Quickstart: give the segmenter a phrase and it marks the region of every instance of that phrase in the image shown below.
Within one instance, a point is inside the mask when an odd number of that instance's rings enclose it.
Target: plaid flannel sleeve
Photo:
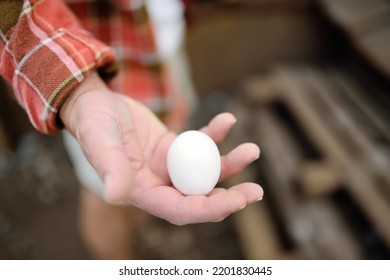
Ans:
[[[6,34],[0,33],[0,73],[12,86],[16,99],[25,110],[35,128],[41,132],[49,134],[54,133],[60,129],[61,125],[57,117],[59,108],[67,97],[93,70],[97,69],[102,76],[111,77],[116,72],[114,52],[104,44],[97,40],[80,26],[79,22],[62,1],[58,0],[25,0],[18,22]]]

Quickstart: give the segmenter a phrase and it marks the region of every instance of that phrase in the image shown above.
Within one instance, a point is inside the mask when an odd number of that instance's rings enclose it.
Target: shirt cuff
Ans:
[[[61,1],[55,0],[39,1],[25,1],[18,23],[6,34],[1,34],[0,53],[0,74],[11,83],[15,96],[19,103],[26,111],[30,120],[36,129],[47,134],[55,133],[61,128],[61,124],[58,120],[58,110],[64,101],[71,93],[92,71],[97,70],[102,77],[112,77],[116,72],[114,51],[96,39],[81,27],[75,17]]]

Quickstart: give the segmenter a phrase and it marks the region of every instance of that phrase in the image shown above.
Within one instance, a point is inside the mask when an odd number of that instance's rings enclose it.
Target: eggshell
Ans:
[[[213,140],[207,135],[199,131],[191,130],[182,133],[172,142],[169,148],[167,156],[167,162],[168,172],[173,185],[182,193],[186,195],[207,195],[216,185],[220,176],[221,164],[220,154],[217,146]]]

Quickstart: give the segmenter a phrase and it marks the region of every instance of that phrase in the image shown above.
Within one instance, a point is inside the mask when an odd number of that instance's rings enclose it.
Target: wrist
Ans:
[[[84,79],[76,89],[71,92],[59,109],[59,116],[61,121],[65,127],[69,129],[71,126],[71,121],[72,117],[75,113],[74,109],[77,102],[79,102],[81,96],[82,96],[89,92],[93,91],[106,90],[107,86],[97,73],[98,72],[94,71],[89,76]]]

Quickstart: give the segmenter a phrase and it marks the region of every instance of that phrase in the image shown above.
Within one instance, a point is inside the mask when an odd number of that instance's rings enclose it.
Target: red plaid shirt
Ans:
[[[60,128],[57,119],[58,109],[70,92],[80,84],[92,70],[98,69],[102,77],[111,77],[120,69],[119,74],[108,83],[114,90],[132,96],[156,111],[164,111],[171,98],[176,94],[170,86],[169,77],[158,57],[152,28],[145,7],[134,0],[99,1],[85,0],[67,0],[68,7],[61,0],[25,0],[19,22],[6,34],[0,33],[0,74],[11,83],[17,100],[26,111],[33,125],[43,133],[54,133]]]

